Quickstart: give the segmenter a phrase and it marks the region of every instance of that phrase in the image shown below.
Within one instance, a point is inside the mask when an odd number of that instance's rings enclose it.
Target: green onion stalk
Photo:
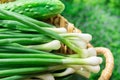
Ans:
[[[0,63],[1,63],[0,67],[2,68],[2,67],[6,68],[4,67],[9,68],[6,70],[1,70],[0,73],[0,77],[4,77],[18,75],[24,75],[28,74],[26,75],[36,74],[47,71],[51,71],[54,72],[54,71],[67,68],[67,67],[72,65],[73,69],[75,67],[76,68],[75,71],[74,70],[70,70],[70,69],[62,73],[58,74],[55,75],[58,76],[56,75],[60,76],[63,76],[68,74],[72,74],[73,72],[80,74],[82,73],[83,76],[83,72],[86,72],[84,71],[79,71],[78,68],[77,70],[78,66],[83,65],[83,67],[87,67],[88,70],[93,70],[94,66],[95,66],[99,65],[102,61],[101,58],[97,57],[93,57],[81,59],[77,58],[69,58],[61,56],[50,54],[49,55],[43,54],[35,54],[33,57],[33,54],[22,54],[24,55],[20,54],[14,54],[0,53],[2,55],[0,55],[2,59],[0,59]],[[27,66],[30,68],[25,67],[27,68],[21,68],[25,66]],[[16,67],[15,69],[15,66],[20,66],[20,68]],[[78,65],[77,68],[76,67],[76,65]],[[13,69],[9,69],[10,68],[14,68]],[[57,65],[59,66],[54,66]],[[88,68],[87,66],[88,64]],[[34,58],[35,57],[37,58]],[[79,68],[80,70],[80,67]]]
[[[33,66],[31,67],[35,66],[33,67],[45,66],[60,65],[88,65],[95,66],[101,64],[102,60],[100,57],[91,57],[89,58],[83,58],[85,59],[81,58],[83,59],[75,58],[68,58],[60,59],[56,58],[58,59],[46,58],[15,58],[1,59],[0,60],[1,66],[0,64],[1,67],[10,66],[8,67],[12,66],[10,67],[15,66],[30,66],[28,67]]]
[[[88,78],[90,78],[91,72],[87,71],[86,70],[82,68],[82,70],[79,70],[75,72],[75,73],[85,77]]]
[[[24,16],[24,19],[28,21],[36,24],[42,27],[48,27],[55,28],[55,26],[48,24],[44,22],[33,19],[26,16]],[[0,13],[0,18],[6,18],[6,20],[10,19],[10,21],[12,17],[3,15],[4,14]],[[11,21],[17,21],[15,20],[17,19],[13,20]],[[18,20],[18,22],[19,22],[19,21]]]
[[[77,37],[78,38],[81,40],[85,40],[83,41],[88,42],[92,40],[92,36],[89,34],[87,34],[83,33],[85,34],[81,33],[67,33],[63,34],[60,34],[61,36],[69,38],[69,37],[73,37],[73,39]]]
[[[20,68],[14,69],[4,70],[2,71],[2,75],[0,77],[6,77],[4,78],[0,78],[3,80],[17,80],[26,79],[30,79],[32,77],[40,78],[41,79],[45,79],[45,80],[49,78],[53,79],[55,78],[51,75],[53,74],[48,73],[50,74],[46,73],[44,74],[41,72],[47,71],[54,72],[52,71],[60,70],[65,68],[65,66],[62,66],[58,65],[58,66],[44,67],[40,67],[26,68]],[[11,71],[12,74],[10,74]],[[7,77],[8,76],[10,77]]]
[[[6,45],[0,46],[3,47],[10,46],[20,48],[28,49],[37,50],[51,52],[52,50],[56,50],[60,49],[61,46],[60,41],[56,40],[53,40],[53,41],[43,44],[38,44],[40,45],[36,44],[32,45],[27,45],[25,46],[17,43],[13,43]],[[1,49],[1,51],[5,51],[3,50]]]
[[[0,34],[0,38],[1,38],[0,42],[1,44],[5,44],[6,42],[6,44],[11,43],[15,43],[13,42],[18,43],[25,43],[25,44],[27,43],[25,42],[30,43],[30,41],[34,41],[35,44],[36,41],[39,42],[37,41],[41,42],[46,41],[47,43],[49,39],[49,42],[51,39],[52,41],[52,39],[45,36],[46,35],[43,35],[39,34],[41,35],[35,34]],[[78,39],[73,39],[71,40],[70,38],[71,43],[72,43],[78,47],[82,48],[86,48],[87,47],[87,43],[85,41]],[[69,39],[68,37],[67,39]],[[35,37],[36,37],[36,38],[35,39]],[[26,39],[26,42],[25,41]]]
[[[0,52],[4,51],[2,52],[12,53],[15,52],[20,53],[24,53],[22,54],[27,53],[32,53],[37,54],[41,53],[45,54],[46,52],[41,51],[27,48],[22,47],[10,46],[4,45],[6,46],[0,46],[1,49],[0,50],[3,50]],[[10,52],[10,51],[11,51],[12,52]]]
[[[63,69],[67,67],[60,65],[57,66],[53,66],[45,67],[34,67],[20,68],[15,68],[11,69],[3,70],[0,71],[0,78],[7,77],[8,77],[8,80],[11,78],[15,79],[14,78],[16,79],[17,78],[25,78],[29,76],[29,77],[37,75],[43,72],[45,72],[49,71],[50,72]],[[16,75],[16,76],[15,77],[15,75]],[[18,76],[17,77],[17,75],[18,75]],[[13,77],[10,77],[11,76]]]
[[[19,22],[11,20],[0,20],[0,26],[10,29],[13,29],[25,31],[33,31],[34,32],[36,30],[30,29],[29,28],[29,27]]]
[[[22,75],[35,74],[46,71],[48,71],[48,67],[33,67],[31,68],[20,68],[14,69],[2,70],[1,69],[0,74],[1,79],[3,77],[7,77],[17,75]]]
[[[15,38],[33,38],[37,37],[48,38],[46,36],[42,35],[38,34],[40,35],[36,34],[26,34],[20,33],[22,34],[18,33],[15,33],[11,34],[13,33],[9,34],[0,33],[0,39]]]
[[[76,70],[76,71],[82,68],[87,69],[85,70],[93,73],[98,73],[100,70],[100,66],[98,65],[94,66],[88,65],[70,65],[70,67]]]
[[[80,65],[70,65],[70,71],[69,69],[67,73],[71,74],[69,73],[75,73],[79,75],[81,75],[87,78],[89,78],[91,74],[92,73],[85,68]],[[90,65],[85,65],[88,66]],[[58,74],[58,76],[59,76],[59,75]]]
[[[94,73],[98,73],[100,70],[100,66],[99,65],[95,66],[87,66],[89,65],[85,66],[87,65],[82,65],[82,67],[86,69],[90,72]]]
[[[9,20],[0,20],[0,26],[10,29],[14,29],[22,31],[26,31],[30,32],[28,31],[33,32],[38,32],[36,30],[29,28],[29,26],[23,24],[17,21]],[[60,34],[65,33],[68,31],[64,28],[53,28],[55,27],[51,28],[47,26],[46,25],[45,29],[55,31],[57,33],[62,33]]]
[[[53,39],[42,36],[43,37],[30,38],[10,38],[4,39],[0,39],[0,45],[4,45],[12,43],[25,44],[23,45],[35,44],[40,43],[38,44],[43,43],[44,43],[52,41]]]
[[[53,50],[57,50],[60,49],[61,46],[60,41],[56,40],[54,40],[48,43],[37,45],[23,46],[26,48],[34,49],[39,50],[50,52]]]
[[[99,65],[95,66],[85,65],[69,65],[69,66],[65,71],[58,73],[54,73],[52,74],[56,77],[61,77],[69,75],[74,73],[85,76],[85,77],[89,78],[89,76],[88,76],[91,72],[94,73],[98,73],[100,70],[100,66]],[[83,73],[85,74],[82,74]]]
[[[75,73],[75,70],[72,68],[68,68],[64,71],[59,73],[54,73],[52,74],[56,77],[62,77]]]
[[[91,74],[90,72],[82,68],[80,68],[77,70],[76,70],[72,68],[67,68],[64,72],[58,73],[54,73],[52,74],[56,77],[62,77],[75,73],[79,75],[81,75],[87,78],[89,78]]]
[[[95,56],[97,56],[97,53],[95,48],[89,48],[87,49],[88,53],[88,57]]]
[[[29,44],[44,43],[46,44],[44,44],[36,45],[26,46],[26,47],[34,49],[42,50],[47,51],[56,50],[60,48],[60,42],[56,40],[54,40],[52,41],[52,39],[48,38],[47,37],[43,35],[40,35],[36,34],[38,35],[34,34],[35,35],[29,34],[21,34],[17,35],[13,34],[15,35],[5,34],[1,34],[0,38],[4,38],[0,40],[0,43],[4,45],[6,44],[15,43],[24,44],[24,45],[28,44],[29,45]],[[87,43],[83,41],[80,41],[80,39],[76,40],[69,40],[78,47],[82,48],[86,48],[87,47]],[[32,37],[36,37],[37,38],[32,38]],[[49,42],[50,43],[46,43],[47,42]],[[24,38],[27,37],[29,38]],[[50,41],[52,42],[50,42],[48,41]],[[84,51],[83,52],[84,54]]]
[[[7,28],[0,28],[0,33],[7,32],[5,33],[10,32],[19,32],[21,31],[9,29]]]
[[[45,54],[41,53],[37,54],[31,53],[23,53],[25,54],[21,53],[0,53],[0,59],[7,59],[20,58],[39,58],[37,59],[42,58],[49,58],[58,59],[62,59],[66,57],[58,55],[57,55],[49,53],[43,53]]]
[[[83,47],[82,51],[83,50],[84,55],[87,55],[84,57],[88,58],[87,57],[97,56],[97,52],[96,52],[95,48],[91,48],[85,49]],[[74,55],[67,55],[70,57],[77,57],[79,55],[76,54],[72,54]]]
[[[78,47],[82,49],[86,49],[87,47],[87,43],[85,41],[78,39],[74,39],[69,41],[71,41],[71,43],[72,43]]]
[[[47,74],[42,74],[34,77],[44,80],[55,80],[54,76],[50,73],[45,73]]]
[[[22,32],[18,30],[8,29],[4,28],[6,29],[0,28],[0,34],[11,34],[15,33],[19,33]]]
[[[24,75],[19,76],[21,75],[15,75],[17,76],[13,76],[2,78],[0,79],[3,80],[22,80],[28,78],[28,76],[22,76]],[[29,77],[30,77],[30,76],[29,75]]]

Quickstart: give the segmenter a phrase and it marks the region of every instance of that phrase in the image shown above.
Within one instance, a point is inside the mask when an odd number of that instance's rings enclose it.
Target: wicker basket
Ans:
[[[104,69],[101,74],[101,75],[98,80],[109,80],[112,74],[112,73],[114,66],[114,59],[112,54],[110,50],[106,48],[102,47],[95,47],[96,51],[97,51],[97,55],[104,55],[104,56],[106,60],[106,64]],[[73,33],[73,32],[76,33],[81,33],[81,31],[74,27],[74,25],[68,22],[65,18],[60,15],[59,15],[57,16],[56,16],[52,18],[51,18],[46,22],[48,22],[58,27],[63,27],[67,29],[68,33],[70,32]],[[73,54],[74,52],[64,45],[62,45],[61,50],[60,48],[59,52],[67,54],[68,53]],[[91,47],[93,47],[89,42],[88,44],[88,48]]]

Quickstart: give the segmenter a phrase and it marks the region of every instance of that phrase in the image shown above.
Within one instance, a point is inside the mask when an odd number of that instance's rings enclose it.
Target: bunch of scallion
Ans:
[[[96,56],[96,50],[93,48],[87,48],[87,45],[92,38],[90,34],[76,33],[67,33],[67,30],[64,28],[57,28],[54,26],[44,22],[36,20],[26,16],[16,13],[0,9],[0,64],[0,80],[20,80],[27,79],[33,77],[37,77],[45,80],[49,79],[54,80],[54,77],[62,77],[74,73],[79,74],[88,78],[89,78],[91,73],[95,73],[99,72],[100,69],[99,64],[103,63],[101,58]],[[60,49],[62,43],[63,44],[64,44],[76,53],[77,54],[73,54],[61,55],[63,53],[56,52],[56,50]]]

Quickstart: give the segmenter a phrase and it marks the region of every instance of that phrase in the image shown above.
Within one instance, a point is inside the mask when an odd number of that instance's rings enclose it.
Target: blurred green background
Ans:
[[[119,63],[120,55],[120,0],[60,0],[65,4],[66,8],[62,14],[66,19],[72,23],[78,28],[82,30],[82,32],[91,34],[93,36],[93,40],[91,42],[95,47],[99,46],[103,46],[109,48],[112,52],[114,56],[115,60],[115,65],[114,70],[112,76],[110,80],[120,80],[120,61]],[[100,74],[92,74],[90,80],[97,80],[100,75],[101,72],[98,73]],[[101,71],[104,67],[104,63],[105,64],[104,62],[101,66]],[[63,80],[69,80],[70,80],[70,78],[68,79],[67,78]],[[81,79],[75,79],[74,80],[79,80]],[[81,80],[85,80],[86,79],[82,79]],[[72,80],[74,79],[73,78],[71,79]]]

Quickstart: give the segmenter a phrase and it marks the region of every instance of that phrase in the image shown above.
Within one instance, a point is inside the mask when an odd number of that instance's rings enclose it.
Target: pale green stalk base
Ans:
[[[88,58],[79,58],[81,59],[77,58],[72,58],[62,59],[63,64],[67,64],[74,65],[72,64],[77,65],[91,65],[95,66],[101,64],[102,62],[102,58],[98,57],[90,57]]]
[[[64,72],[58,73],[54,73],[52,74],[56,77],[61,77],[69,75],[74,73],[76,71],[72,68],[67,68]]]
[[[60,41],[56,40],[53,40],[53,41],[43,44],[37,45],[25,46],[27,48],[39,50],[45,51],[49,52],[53,50],[58,50],[61,46]]]
[[[91,73],[88,71],[83,70],[79,70],[75,72],[75,73],[83,76],[87,78],[90,78]]]

